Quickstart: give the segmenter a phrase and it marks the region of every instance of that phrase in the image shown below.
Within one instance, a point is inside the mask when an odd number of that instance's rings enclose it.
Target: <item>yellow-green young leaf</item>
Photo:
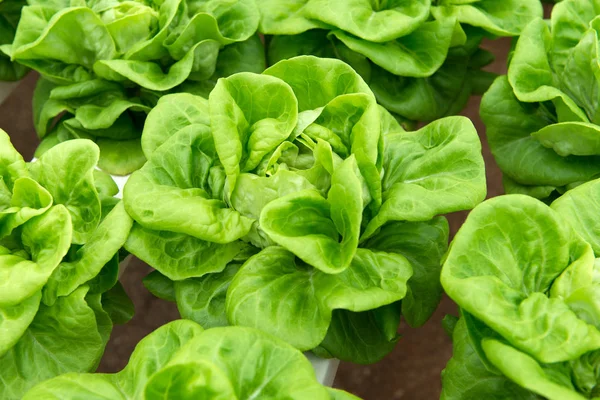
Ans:
[[[40,183],[52,195],[54,204],[61,204],[65,206],[71,215],[73,227],[73,243],[82,244],[86,242],[100,221],[101,215],[101,206],[99,197],[94,184],[93,171],[99,159],[99,149],[94,143],[88,140],[72,140],[53,147],[42,155],[39,160],[29,165],[29,169],[34,179]]]
[[[331,186],[326,199],[314,190],[304,190],[272,201],[263,208],[260,220],[260,226],[270,238],[293,253],[305,262],[324,272],[335,273],[345,270],[350,264],[358,245],[363,206],[361,182],[355,159],[351,156],[336,169],[332,177]]]
[[[65,207],[59,205],[51,207],[46,213],[31,219],[23,225],[19,233],[13,236],[9,242],[11,249],[0,246],[0,306],[14,306],[26,300],[41,290],[70,248],[72,235],[71,218]]]
[[[241,73],[219,81],[209,98],[211,125],[216,149],[227,174],[231,180],[231,185],[235,184],[235,178],[239,173],[253,170],[267,154],[289,137],[297,121],[298,103],[290,86],[278,79],[265,75],[258,75],[247,73]]]
[[[213,190],[210,186],[210,178],[211,169],[217,162],[215,147],[211,131],[204,125],[191,125],[180,131],[166,144],[160,147],[143,167],[132,175],[125,186],[124,193],[124,202],[126,210],[139,224],[148,229],[161,231],[165,230],[189,235],[199,239],[224,244],[237,240],[248,233],[253,221],[241,215],[236,211],[227,207],[225,203],[213,196]]]

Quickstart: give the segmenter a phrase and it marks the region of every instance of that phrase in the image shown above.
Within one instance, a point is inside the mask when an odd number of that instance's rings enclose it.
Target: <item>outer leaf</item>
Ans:
[[[124,324],[131,320],[134,315],[134,305],[125,291],[121,283],[117,282],[115,286],[108,291],[102,294],[102,307],[107,313],[114,324]]]
[[[180,398],[185,399],[205,398],[216,399],[249,399],[255,396],[265,399],[303,399],[328,400],[332,398],[349,399],[355,398],[340,391],[328,390],[317,382],[311,365],[303,355],[288,344],[254,329],[237,327],[217,328],[205,331],[193,322],[182,320],[169,323],[148,336],[137,346],[126,368],[117,374],[66,374],[38,385],[25,396],[25,400],[37,398],[58,399],[73,399],[82,397],[94,399]]]
[[[126,400],[127,398],[116,385],[102,375],[69,373],[65,373],[55,378],[43,382],[27,392],[22,400],[43,398],[49,400],[64,400],[66,395],[72,399],[83,398],[91,400]]]
[[[234,327],[236,328],[215,328],[208,330],[192,341],[173,358],[171,365],[178,365],[192,361],[201,353],[203,359],[211,362],[227,375],[238,399],[242,399],[256,397],[267,399],[287,398],[292,399],[329,399],[326,389],[316,381],[312,367],[306,358],[287,343],[250,328]],[[257,369],[257,360],[261,360],[259,366]]]
[[[98,162],[98,167],[111,174],[119,176],[126,176],[141,168],[146,161],[142,151],[139,139],[127,140],[115,140],[99,138],[97,142],[100,152],[100,158]]]
[[[131,356],[129,364],[120,372],[116,374],[81,374],[71,373],[46,381],[27,393],[25,399],[39,398],[39,396],[50,399],[62,399],[66,398],[75,399],[81,396],[91,399],[133,399],[141,397],[147,384],[155,374],[163,369],[180,348],[193,338],[201,334],[203,328],[191,322],[182,320],[172,322],[158,329],[139,343]]]
[[[337,310],[333,312],[331,324],[323,341],[314,352],[319,356],[324,349],[328,356],[333,354],[340,360],[363,364],[371,364],[379,361],[393,350],[400,337],[397,332],[400,321],[400,308],[398,303],[392,304],[362,312],[353,312],[345,310]]]
[[[385,137],[384,177],[383,181],[384,195],[384,203],[376,217],[372,219],[363,234],[363,238],[368,238],[379,228],[389,221],[424,221],[432,219],[435,215],[471,208],[484,199],[486,194],[483,160],[480,154],[480,143],[472,123],[464,117],[451,117],[435,122],[418,131],[390,134]]]
[[[35,5],[23,8],[20,22],[12,45],[11,58],[19,60],[54,60],[69,64],[76,64],[91,67],[96,60],[111,59],[115,54],[115,45],[108,31],[100,19],[91,9],[84,7],[75,7],[65,9],[53,14],[53,9]]]
[[[520,1],[511,0],[502,2],[496,2],[492,0],[481,0],[476,2],[472,2],[459,0],[443,0],[438,2],[438,6],[433,6],[431,10],[435,18],[439,18],[452,16],[457,18],[459,22],[482,28],[495,35],[502,36],[518,36],[525,27],[533,18],[542,17],[543,11],[540,2],[532,0]]]
[[[442,289],[439,279],[443,257],[447,250],[449,232],[448,221],[442,217],[437,217],[430,221],[424,222],[395,222],[384,225],[378,234],[369,239],[363,246],[370,249],[400,254],[407,258],[413,269],[413,274],[408,283],[408,291],[406,296],[402,301],[402,314],[409,324],[414,327],[423,325],[431,316],[436,309],[441,299]]]
[[[504,175],[502,179],[503,184],[506,194],[521,194],[530,196],[539,199],[547,199],[558,189],[553,186],[542,186],[524,185],[519,183]]]
[[[239,72],[245,72],[260,73],[265,70],[265,58],[263,42],[257,33],[246,41],[234,43],[221,49],[218,56],[216,65],[215,72],[211,78],[205,81],[189,81],[185,82],[175,90],[187,92],[207,98],[213,89],[218,79],[232,75]]]
[[[175,398],[185,400],[189,400],[201,398],[220,400],[236,398],[232,387],[226,375],[215,365],[206,361],[202,360],[183,364],[183,363],[166,367],[154,375],[148,382],[145,388],[144,394],[144,398],[149,399],[154,399]]]
[[[190,341],[202,334],[203,330],[200,326],[190,321],[182,320],[172,322],[161,327],[138,343],[130,358],[128,365],[120,372],[110,378],[120,389],[127,397],[133,399],[141,396],[147,383],[152,377],[155,374],[166,366],[178,352],[182,348]]]
[[[87,304],[84,298],[88,288],[81,287],[69,296],[61,298],[51,307],[41,306],[33,321],[19,341],[4,356],[0,357],[0,377],[4,384],[0,388],[0,395],[5,399],[20,399],[29,388],[40,382],[67,372],[76,371],[84,372],[94,368],[103,353],[104,343],[98,331],[94,312]]]
[[[494,83],[490,89],[482,99],[481,116],[487,127],[487,134],[490,147],[498,164],[504,173],[513,180],[523,185],[548,186],[560,187],[575,182],[588,181],[600,172],[600,163],[597,157],[561,157],[552,150],[544,147],[529,135],[543,128],[551,122],[543,105],[520,103],[515,96],[510,85],[505,77],[500,77]]]
[[[545,293],[553,282],[569,264],[572,239],[567,228],[557,214],[538,201],[525,196],[512,195],[486,201],[471,213],[462,229],[456,236],[442,271],[441,280],[445,290],[463,308],[481,320],[518,348],[522,349],[543,362],[556,362],[574,358],[600,346],[600,331],[582,320],[560,299],[546,297]],[[542,325],[534,323],[542,319],[549,323]]]
[[[125,246],[127,250],[153,267],[172,280],[181,280],[193,277],[200,277],[210,273],[220,272],[243,250],[249,245],[239,241],[222,244],[201,240],[189,235],[167,231],[156,231],[144,228],[135,223]]]
[[[581,185],[574,189],[568,191],[558,199],[552,203],[551,208],[553,209],[564,218],[585,241],[591,245],[597,258],[600,253],[600,229],[595,222],[600,205],[600,180],[594,180]]]
[[[232,280],[240,268],[239,264],[231,263],[222,272],[209,274],[201,278],[189,279],[181,281],[175,282],[175,295],[178,309],[182,317],[196,322],[207,328],[223,326],[228,326],[225,304],[226,304],[226,294]]]
[[[175,293],[175,287],[174,282],[159,272],[155,270],[153,271],[145,277],[144,276],[143,282],[144,286],[155,296],[162,299],[169,301],[176,302]]]
[[[409,263],[400,255],[369,251],[365,249],[358,249],[351,266],[344,272],[334,275],[326,274],[303,264],[297,264],[292,254],[281,248],[275,247],[268,247],[248,260],[235,277],[228,290],[226,307],[229,321],[233,324],[258,327],[283,339],[302,350],[308,350],[320,344],[325,337],[333,309],[345,309],[357,312],[369,310],[402,299],[406,292],[406,282],[412,273]],[[311,329],[305,329],[309,320]]]
[[[455,19],[448,18],[437,21],[423,23],[414,31],[407,35],[392,41],[381,43],[376,43],[349,35],[343,31],[333,31],[332,34],[349,48],[354,51],[363,55],[384,69],[396,75],[412,77],[427,77],[432,75],[436,70],[440,68],[446,58],[455,25]],[[422,46],[425,42],[428,46]]]
[[[535,359],[513,348],[498,341],[488,339],[483,341],[482,345],[488,358],[508,377],[522,386],[550,400],[583,400],[587,398],[576,392],[558,384],[551,379],[545,372]]]
[[[10,350],[18,341],[25,332],[33,320],[39,308],[41,297],[41,292],[37,292],[33,296],[14,306],[0,307],[0,333],[3,339],[0,345],[0,357]]]
[[[442,373],[442,387],[441,400],[466,400],[476,398],[494,399],[539,400],[538,396],[523,389],[503,376],[488,370],[479,357],[468,334],[465,320],[461,318],[457,323],[453,336],[453,356]]]
[[[385,42],[407,34],[415,30],[428,17],[430,4],[429,0],[421,0],[409,3],[398,1],[376,1],[354,0],[347,2],[316,0],[297,0],[291,3],[273,0],[258,3],[262,17],[260,31],[269,34],[297,34],[313,28],[330,25],[349,32],[356,36],[372,42]]]
[[[213,74],[219,47],[219,43],[213,40],[204,40],[194,45],[182,59],[171,65],[167,73],[164,73],[158,63],[150,61],[122,60],[118,59],[99,60],[94,65],[94,72],[101,77],[108,80],[121,81],[129,80],[140,86],[150,90],[165,91],[173,88],[188,79],[192,73],[199,73],[199,79],[207,79]]]

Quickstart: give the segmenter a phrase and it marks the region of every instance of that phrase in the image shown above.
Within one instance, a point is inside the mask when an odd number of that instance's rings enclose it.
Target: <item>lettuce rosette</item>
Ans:
[[[260,16],[253,0],[70,0],[29,0],[30,5],[23,8],[14,41],[2,48],[12,59],[39,72],[41,76],[33,99],[35,128],[43,143],[38,155],[55,144],[76,138],[91,139],[97,143],[101,152],[99,167],[114,175],[126,175],[139,168],[146,161],[139,145],[145,117],[158,98],[166,93],[186,91],[207,95],[218,78],[242,71],[262,72],[265,66],[263,45],[256,32]]]
[[[494,75],[481,69],[493,60],[493,55],[480,47],[483,37],[517,36],[529,21],[542,16],[542,6],[539,0],[513,0],[507,1],[485,0],[426,0],[410,1],[388,0],[301,0],[292,2],[285,0],[267,0],[257,3],[261,13],[259,32],[269,35],[268,58],[270,63],[303,54],[342,59],[360,73],[382,105],[409,126],[414,125],[409,121],[430,121],[460,112],[471,94],[481,94],[489,87]]]
[[[22,7],[26,5],[26,0],[0,0],[0,45],[10,44],[14,39],[16,28],[19,20]],[[6,56],[0,49],[0,81],[17,81],[24,77],[27,72],[27,68],[17,63],[11,62],[10,57]]]
[[[452,243],[441,273],[442,285],[448,294],[461,308],[461,317],[456,324],[448,324],[453,332],[454,353],[443,374],[443,399],[526,399],[579,400],[599,398],[598,372],[600,368],[600,236],[597,221],[600,210],[600,180],[593,180],[568,191],[548,206],[539,200],[525,195],[508,195],[489,200],[474,209]]]
[[[127,238],[133,222],[122,205],[111,197],[118,190],[110,178],[94,171],[99,155],[98,147],[89,140],[72,140],[50,149],[37,161],[27,164],[12,146],[7,135],[0,130],[0,383],[0,399],[20,399],[28,389],[37,383],[66,372],[84,372],[96,369],[114,324],[126,322],[132,315],[132,305],[118,282],[120,251]]]
[[[317,355],[364,363],[375,362],[391,351],[398,339],[397,328],[402,315],[411,326],[421,326],[435,310],[441,295],[439,279],[441,259],[447,248],[448,223],[440,214],[472,208],[486,196],[484,169],[477,133],[468,118],[455,117],[439,120],[415,132],[405,132],[390,114],[378,105],[366,82],[348,65],[338,60],[303,56],[277,63],[262,74],[242,73],[220,79],[208,99],[188,94],[165,95],[147,117],[141,145],[148,162],[131,176],[124,189],[124,206],[135,222],[125,248],[156,269],[144,282],[159,297],[176,301],[182,317],[196,321],[206,328],[230,325],[249,326],[271,333],[301,350],[313,350]]]
[[[122,371],[112,374],[69,373],[39,384],[28,392],[23,399],[68,400],[82,399],[97,400],[161,399],[182,400],[233,400],[270,399],[358,400],[358,398],[348,393],[321,385],[317,380],[311,365],[301,352],[279,339],[253,328],[239,327],[223,327],[204,330],[201,326],[189,320],[177,320],[169,323],[159,328],[140,341],[132,354],[128,364]]]
[[[600,1],[568,0],[559,3],[554,7],[550,21],[536,20],[529,24],[518,41],[509,64],[508,76],[499,77],[482,99],[481,116],[487,128],[488,141],[493,154],[504,175],[504,185],[507,193],[525,194],[541,199],[554,199],[569,189],[600,176],[600,110],[599,101],[600,75],[598,39],[600,8]]]

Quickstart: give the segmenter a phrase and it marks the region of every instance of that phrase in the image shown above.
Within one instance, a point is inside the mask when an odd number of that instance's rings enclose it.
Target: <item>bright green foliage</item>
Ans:
[[[493,60],[493,55],[479,46],[484,37],[517,36],[530,21],[543,15],[540,0],[421,0],[415,1],[393,0],[266,0],[257,2],[261,15],[259,31],[269,36],[268,59],[271,64],[280,60],[304,54],[341,59],[348,63],[363,77],[381,104],[409,126],[413,125],[412,121],[430,121],[460,112],[472,93],[483,93],[491,82],[494,75],[480,69]]]
[[[12,146],[6,133],[0,130],[0,338],[0,399],[20,399],[29,388],[39,382],[66,372],[82,372],[96,369],[114,323],[125,322],[131,317],[131,303],[118,283],[119,251],[128,237],[132,222],[121,203],[109,203],[110,186],[105,177],[97,181],[94,172],[99,155],[98,147],[89,140],[74,140],[55,146],[33,163],[26,163]]]
[[[26,4],[27,0],[0,0],[0,46],[11,43],[14,40],[16,28],[19,22],[21,10]],[[6,55],[0,49],[0,81],[16,81],[22,78],[28,70],[25,66],[15,62],[11,62],[10,57]]]
[[[440,300],[439,270],[447,246],[448,223],[440,214],[472,208],[485,197],[484,167],[477,135],[471,123],[463,117],[449,117],[414,132],[405,132],[390,114],[379,106],[365,81],[349,66],[338,60],[304,56],[279,62],[261,74],[241,73],[219,80],[208,101],[185,93],[165,96],[149,114],[141,141],[148,162],[131,176],[124,190],[125,209],[136,220],[125,248],[158,270],[144,281],[151,292],[160,297],[176,301],[181,314],[207,327],[238,325],[260,328],[303,350],[315,349],[318,354],[364,363],[374,362],[389,353],[398,339],[396,332],[402,313],[412,326],[422,325],[432,314]]]
[[[600,366],[600,284],[598,279],[600,231],[597,226],[597,216],[600,211],[600,180],[593,180],[567,192],[548,206],[536,199],[522,195],[507,195],[486,201],[473,210],[453,241],[442,270],[441,283],[448,294],[461,308],[462,316],[454,330],[454,354],[443,374],[443,400],[480,398],[491,399],[529,399],[572,400],[595,399],[599,398],[598,373]]]
[[[126,175],[140,168],[146,160],[140,144],[141,131],[148,112],[162,95],[172,92],[192,92],[206,96],[220,77],[242,71],[261,72],[265,67],[263,44],[255,33],[259,22],[259,15],[254,0],[136,0],[130,1],[59,0],[55,1],[32,1],[24,8],[15,35],[0,48],[13,59],[39,72],[41,76],[33,100],[36,132],[43,141],[37,155],[58,143],[77,138],[93,139],[101,150],[99,168],[115,175]]]
[[[97,400],[158,399],[188,400],[197,399],[209,400],[280,399],[312,400],[359,399],[347,393],[322,386],[317,380],[311,365],[301,352],[279,339],[252,328],[230,327],[203,330],[201,326],[191,321],[180,320],[166,324],[144,338],[136,347],[126,367],[116,374],[95,374],[69,373],[37,385],[25,395],[24,399],[66,400],[83,399]]]
[[[541,199],[554,198],[572,187],[600,176],[600,106],[599,101],[600,75],[598,37],[600,30],[600,2],[596,0],[565,0],[554,7],[550,21],[534,20],[525,28],[517,43],[509,65],[508,76],[499,77],[485,95],[482,102],[481,115],[486,125],[489,144],[497,162],[504,174],[506,192],[530,195]]]

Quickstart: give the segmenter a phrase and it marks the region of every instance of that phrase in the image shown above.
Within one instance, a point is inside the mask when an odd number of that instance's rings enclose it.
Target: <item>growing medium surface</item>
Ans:
[[[240,73],[219,81],[207,100],[186,93],[164,96],[146,119],[141,145],[148,162],[128,180],[124,192],[125,209],[136,220],[125,248],[158,270],[146,279],[147,288],[160,297],[176,301],[182,315],[207,327],[238,325],[259,328],[287,341],[300,350],[312,350],[319,355],[364,363],[376,362],[393,348],[401,315],[414,327],[423,324],[434,311],[442,293],[439,281],[440,259],[446,250],[448,234],[447,220],[436,215],[473,207],[485,197],[485,178],[480,144],[473,125],[466,118],[454,117],[437,121],[415,132],[406,132],[376,101],[365,81],[342,61],[303,56],[277,63],[262,74]]]
[[[127,238],[133,222],[114,197],[116,186],[109,176],[94,171],[99,155],[98,147],[89,140],[75,140],[58,145],[47,152],[37,162],[27,163],[12,146],[6,133],[0,131],[0,399],[20,399],[29,388],[39,382],[67,372],[84,372],[94,370],[102,355],[114,323],[124,323],[132,316],[132,306],[117,280],[120,259],[119,252]]]
[[[548,206],[536,199],[522,195],[508,195],[489,200],[474,209],[454,239],[442,270],[441,281],[446,292],[461,308],[461,317],[458,322],[450,320],[449,328],[453,331],[454,353],[443,374],[443,399],[501,398],[522,399],[577,400],[598,398],[597,373],[600,366],[600,323],[599,280],[600,231],[596,222],[600,207],[600,180],[594,180],[572,189]]]
[[[537,18],[528,25],[519,39],[509,65],[508,76],[499,77],[482,99],[481,116],[486,125],[489,144],[496,160],[503,172],[505,189],[509,193],[520,193],[543,199],[553,199],[569,189],[599,176],[600,172],[600,111],[598,100],[600,69],[598,62],[598,38],[600,2],[584,0],[565,0],[555,6],[549,23]]]

